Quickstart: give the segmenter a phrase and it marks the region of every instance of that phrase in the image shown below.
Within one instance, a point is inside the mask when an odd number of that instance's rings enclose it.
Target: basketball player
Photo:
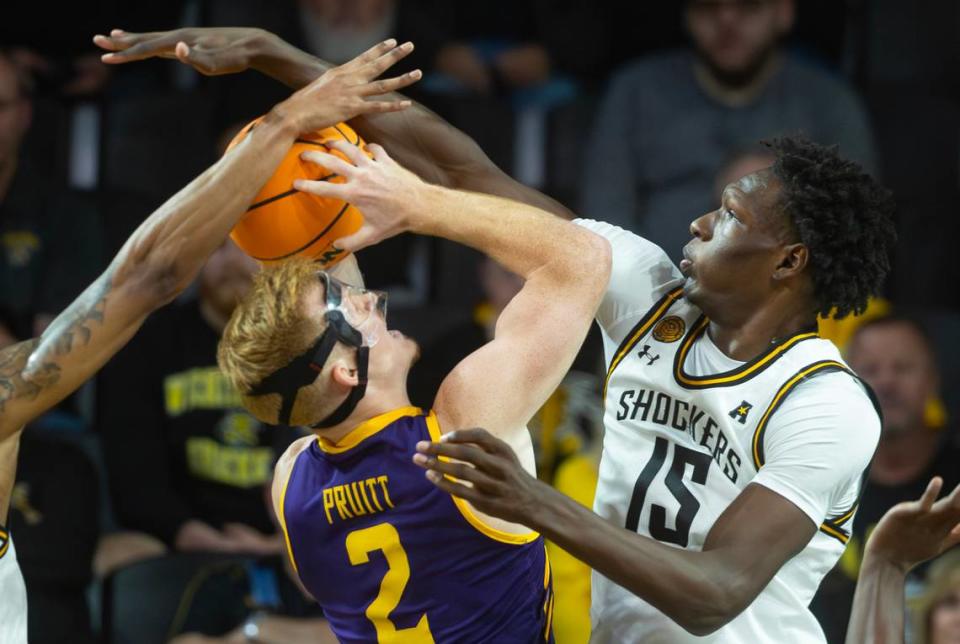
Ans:
[[[381,81],[373,80],[413,49],[410,43],[397,47],[395,41],[387,41],[322,77],[275,107],[251,136],[153,213],[131,236],[103,274],[51,323],[42,336],[0,350],[0,520],[6,517],[13,488],[19,439],[23,426],[67,396],[91,376],[130,339],[150,312],[170,301],[189,284],[208,257],[221,244],[300,132],[329,126],[360,113],[404,109],[406,102],[366,100],[388,88],[405,87],[419,78],[419,72]],[[26,642],[26,595],[10,533],[0,525],[0,641],[7,643]]]
[[[336,244],[350,251],[405,230],[444,237],[473,246],[524,278],[527,282],[499,317],[494,339],[464,359],[445,377],[430,412],[410,406],[406,378],[419,350],[414,341],[386,328],[384,296],[343,283],[309,263],[290,262],[263,270],[225,328],[218,355],[222,371],[231,378],[248,410],[264,422],[310,426],[316,433],[293,444],[277,465],[273,486],[274,502],[293,566],[342,641],[552,642],[550,574],[542,538],[519,523],[488,518],[431,485],[411,461],[417,441],[438,440],[449,428],[488,425],[520,454],[526,472],[534,473],[534,454],[526,424],[562,380],[584,339],[609,275],[609,245],[600,236],[532,207],[489,196],[454,191],[427,184],[392,161],[383,149],[371,143],[372,160],[352,145],[329,144],[349,157],[351,164],[319,151],[302,155],[351,182],[331,192],[324,181],[297,181],[294,187],[321,195],[347,194],[364,215],[364,228]]]
[[[823,642],[823,633],[807,606],[823,576],[836,562],[849,536],[863,474],[877,443],[880,422],[867,392],[830,343],[816,337],[816,315],[860,311],[886,275],[893,236],[891,197],[857,167],[827,148],[788,138],[772,146],[777,159],[772,167],[745,177],[725,188],[720,207],[691,223],[692,238],[679,271],[658,247],[619,228],[596,222],[579,222],[610,240],[613,251],[613,274],[596,316],[604,335],[609,370],[605,390],[606,435],[594,514],[538,483],[522,467],[505,443],[481,430],[449,433],[443,443],[425,444],[420,462],[438,486],[471,502],[478,510],[508,521],[523,521],[595,568],[592,611],[596,641],[720,641]],[[352,122],[364,137],[386,144],[404,164],[429,181],[536,202],[545,200],[508,179],[464,135],[417,106],[400,117],[365,118]],[[180,50],[179,59],[206,73],[255,68],[296,87],[327,65],[260,31],[191,30],[142,35],[119,33],[99,44],[119,52],[107,57],[117,63]],[[445,473],[474,484],[472,488],[441,477]],[[443,461],[440,456],[471,462],[476,468]]]

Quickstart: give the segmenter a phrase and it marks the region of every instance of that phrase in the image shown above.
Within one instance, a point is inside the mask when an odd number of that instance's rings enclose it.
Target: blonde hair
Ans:
[[[930,566],[927,573],[925,588],[922,594],[910,600],[911,615],[916,642],[925,643],[929,642],[933,613],[947,596],[960,589],[960,551],[950,551],[937,558]]]
[[[310,316],[307,310],[306,296],[310,289],[320,284],[317,277],[318,265],[306,259],[294,259],[268,266],[255,276],[251,289],[238,305],[225,328],[219,344],[217,358],[221,370],[241,394],[242,405],[262,422],[277,423],[282,397],[278,393],[250,396],[249,392],[265,378],[285,366],[309,348],[326,327],[322,318]],[[314,386],[301,390],[291,414],[290,425],[306,425],[320,419],[332,410],[334,401],[326,400],[330,369],[341,348],[336,346]]]

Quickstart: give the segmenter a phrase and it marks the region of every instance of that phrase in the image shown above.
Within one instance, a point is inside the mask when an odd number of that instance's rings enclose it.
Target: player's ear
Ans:
[[[781,253],[779,262],[775,268],[772,276],[774,280],[784,280],[795,276],[802,272],[806,267],[809,259],[809,252],[807,247],[801,243],[788,244],[784,246]]]
[[[330,376],[333,382],[341,387],[352,388],[359,384],[359,379],[356,367],[341,359],[336,361],[331,371]]]

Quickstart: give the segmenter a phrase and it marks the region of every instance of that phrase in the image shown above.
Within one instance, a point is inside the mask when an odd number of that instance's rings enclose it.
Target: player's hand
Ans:
[[[899,503],[889,510],[880,520],[866,544],[865,556],[891,564],[905,572],[922,562],[937,556],[960,542],[960,485],[944,498],[936,500],[944,483],[940,477],[934,477],[919,500]]]
[[[336,240],[335,247],[351,252],[363,248],[405,231],[409,228],[409,208],[423,201],[416,195],[428,186],[418,177],[395,162],[380,145],[370,144],[366,148],[372,155],[372,159],[356,146],[343,141],[332,141],[328,147],[343,154],[349,162],[329,153],[314,151],[302,153],[301,158],[307,161],[319,164],[331,172],[347,180],[343,184],[326,181],[296,180],[293,185],[295,189],[325,197],[338,199],[351,203],[363,213],[364,225],[353,235]]]
[[[328,127],[362,114],[392,112],[405,109],[412,104],[410,100],[377,100],[377,97],[407,87],[421,78],[421,71],[417,70],[389,79],[375,80],[384,72],[413,51],[413,43],[407,42],[398,46],[393,38],[382,42],[344,64],[331,69],[278,105],[273,110],[294,119],[298,132],[305,132]]]
[[[426,469],[426,476],[437,487],[468,502],[480,512],[512,522],[528,525],[542,505],[537,488],[544,484],[526,472],[509,445],[483,429],[455,430],[443,436],[440,442],[421,441],[417,445],[417,453],[413,457],[414,463]]]
[[[218,75],[242,72],[249,68],[260,49],[260,43],[273,35],[261,29],[237,27],[219,27],[215,28],[189,28],[147,33],[132,33],[117,29],[112,30],[109,36],[96,35],[93,40],[96,45],[110,52],[100,56],[103,62],[109,64],[120,64],[157,57],[175,59],[191,66],[204,75]]]

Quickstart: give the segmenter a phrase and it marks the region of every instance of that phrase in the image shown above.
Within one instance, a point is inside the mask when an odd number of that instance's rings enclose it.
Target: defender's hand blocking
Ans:
[[[525,471],[511,447],[484,429],[477,428],[450,432],[442,437],[440,442],[421,441],[416,445],[418,453],[413,456],[414,463],[426,469],[426,477],[439,488],[455,496],[465,499],[476,509],[491,516],[532,527],[537,510],[543,506],[536,488],[544,485]]]
[[[119,64],[156,57],[176,59],[206,75],[216,75],[242,72],[250,67],[261,40],[272,35],[258,28],[226,27],[222,28],[188,28],[139,34],[116,29],[112,30],[109,36],[97,35],[93,39],[96,45],[111,52],[101,56],[102,61],[109,64]]]
[[[410,100],[368,100],[374,97],[404,88],[419,80],[422,74],[418,69],[401,76],[383,80],[374,80],[397,62],[413,51],[413,43],[409,42],[397,46],[395,39],[388,39],[346,63],[330,70],[277,106],[274,110],[291,110],[298,125],[298,131],[305,132],[330,126],[362,114],[389,112],[405,109],[412,104]]]
[[[956,487],[950,494],[940,500],[936,500],[944,481],[939,477],[934,477],[919,500],[897,504],[884,515],[872,533],[866,545],[866,556],[894,565],[905,572],[917,565],[942,553],[960,543],[960,486]]]
[[[346,162],[334,155],[322,152],[304,152],[300,158],[315,163],[346,179],[346,183],[334,183],[327,181],[296,180],[293,188],[320,196],[339,199],[351,203],[361,211],[364,217],[364,225],[354,234],[336,241],[336,247],[352,252],[381,241],[409,229],[409,216],[418,208],[422,208],[422,198],[418,195],[429,186],[418,177],[395,162],[380,145],[368,144],[366,149],[374,156],[370,159],[359,148],[342,141],[332,141],[330,147],[342,153],[351,163]]]

